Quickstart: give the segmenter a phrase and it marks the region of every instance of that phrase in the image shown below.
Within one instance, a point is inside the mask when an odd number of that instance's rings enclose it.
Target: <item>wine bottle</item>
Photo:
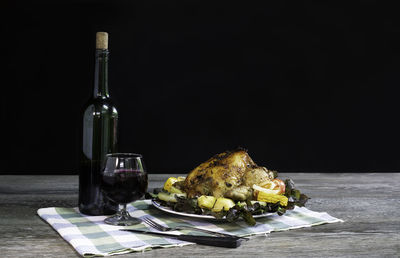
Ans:
[[[109,55],[108,44],[108,34],[105,32],[97,32],[96,37],[95,71],[93,95],[84,107],[83,112],[83,128],[81,140],[80,157],[79,182],[79,209],[81,213],[89,215],[105,215],[114,214],[117,209],[117,204],[113,203],[104,196],[101,190],[101,172],[106,154],[117,152],[117,135],[118,113],[116,108],[110,98],[108,88],[108,59]]]

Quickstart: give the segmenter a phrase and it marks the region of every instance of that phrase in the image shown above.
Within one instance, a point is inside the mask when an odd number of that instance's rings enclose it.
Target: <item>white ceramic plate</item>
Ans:
[[[168,213],[178,215],[195,218],[205,219],[216,220],[220,220],[210,215],[206,215],[190,214],[188,213],[175,211],[173,210],[169,207],[163,206],[158,202],[154,200],[152,200],[152,204],[158,209]],[[276,214],[274,213],[266,213],[258,215],[253,215],[254,219],[259,218],[270,216]],[[221,219],[224,220],[224,219],[225,218]]]

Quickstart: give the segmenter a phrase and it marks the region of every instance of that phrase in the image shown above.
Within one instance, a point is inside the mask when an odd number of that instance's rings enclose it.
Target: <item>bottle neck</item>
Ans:
[[[93,97],[96,98],[103,98],[101,99],[109,98],[108,85],[108,60],[109,52],[106,48],[105,50],[101,49],[96,49],[95,66],[95,71],[94,86]]]

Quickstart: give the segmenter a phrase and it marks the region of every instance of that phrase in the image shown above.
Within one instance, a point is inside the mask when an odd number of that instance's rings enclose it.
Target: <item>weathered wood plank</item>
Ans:
[[[332,215],[345,220],[345,222],[283,232],[273,232],[267,237],[261,236],[246,242],[238,249],[228,249],[195,245],[178,248],[158,249],[142,253],[136,253],[118,256],[119,257],[152,257],[156,256],[193,257],[219,257],[224,256],[247,257],[251,256],[274,257],[308,257],[312,256],[323,257],[355,257],[359,256],[378,257],[400,257],[400,218],[398,214],[400,210],[400,173],[356,173],[347,174],[343,173],[335,174],[313,173],[280,173],[281,178],[291,177],[301,190],[313,198],[307,203],[310,209],[318,211],[325,211]],[[0,176],[0,257],[78,257],[77,253],[54,231],[36,215],[36,210],[41,207],[60,206],[76,206],[78,187],[78,176]],[[159,187],[169,175],[151,174],[150,179],[150,188]]]

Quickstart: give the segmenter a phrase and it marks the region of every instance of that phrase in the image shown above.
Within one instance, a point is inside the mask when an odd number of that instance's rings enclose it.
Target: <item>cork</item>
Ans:
[[[96,49],[108,49],[108,33],[106,32],[97,32],[96,35]]]

